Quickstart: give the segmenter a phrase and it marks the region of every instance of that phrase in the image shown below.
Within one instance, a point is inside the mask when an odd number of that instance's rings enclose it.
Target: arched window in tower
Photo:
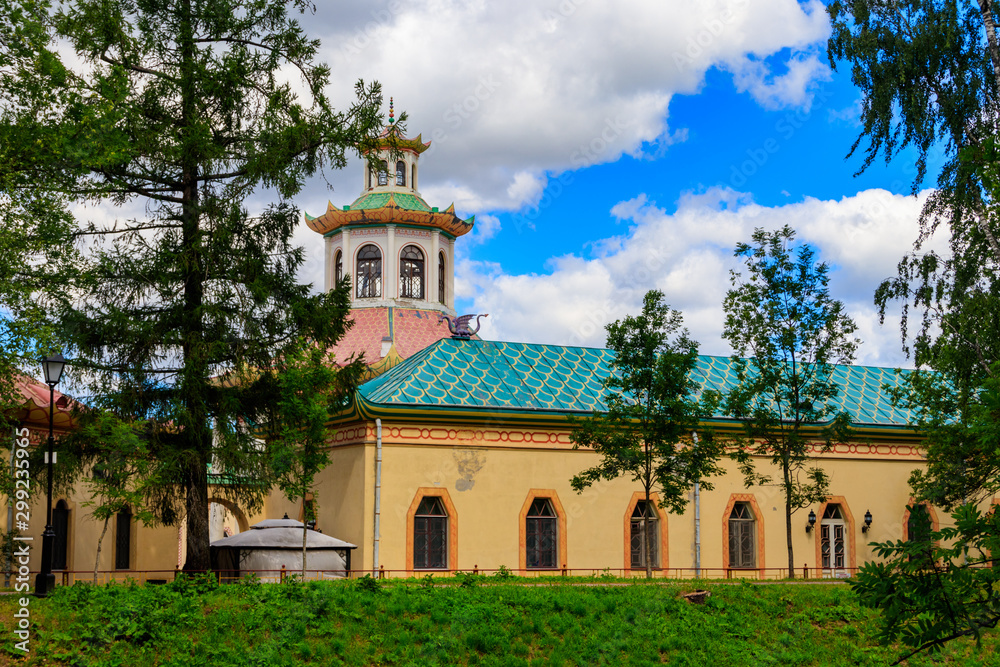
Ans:
[[[400,160],[396,162],[396,186],[405,186],[405,178],[406,166],[404,161]]]
[[[357,287],[356,298],[381,298],[382,264],[381,252],[378,247],[372,244],[367,244],[358,250],[357,261],[356,281]]]
[[[70,510],[65,500],[59,500],[52,512],[52,526],[55,536],[53,541],[52,564],[52,570],[66,570],[68,561],[68,550],[69,544],[68,537],[70,521]]]
[[[378,173],[378,185],[382,186],[387,185],[388,179],[388,169],[387,162],[383,160],[380,165],[380,169]]]
[[[407,245],[402,251],[400,258],[399,287],[399,294],[401,298],[424,299],[424,256],[420,249],[413,245]]]
[[[335,254],[335,283],[339,284],[343,278],[343,254],[341,250],[337,250]]]
[[[443,252],[439,252],[438,271],[438,300],[441,304],[445,304],[446,300],[445,279],[445,257]]]

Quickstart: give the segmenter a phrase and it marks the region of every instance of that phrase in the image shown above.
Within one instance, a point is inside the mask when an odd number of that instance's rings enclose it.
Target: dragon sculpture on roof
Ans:
[[[484,317],[488,317],[488,314],[470,314],[452,318],[445,315],[439,316],[439,322],[447,320],[449,329],[454,339],[469,339],[479,331],[481,327],[480,319]],[[474,317],[476,320],[476,326],[475,330],[471,330],[469,324]]]

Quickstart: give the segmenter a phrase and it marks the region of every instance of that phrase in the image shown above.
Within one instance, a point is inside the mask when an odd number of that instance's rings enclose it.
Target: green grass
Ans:
[[[740,665],[885,665],[899,656],[898,648],[873,645],[877,617],[858,606],[848,587],[840,585],[799,585],[706,584],[712,594],[705,605],[690,604],[679,596],[694,587],[690,582],[659,585],[577,585],[529,586],[479,577],[469,583],[441,586],[418,580],[366,587],[354,581],[279,585],[237,584],[221,587],[187,580],[164,586],[80,585],[58,589],[48,600],[32,600],[32,651],[25,660],[13,649],[12,620],[17,596],[0,597],[0,617],[5,627],[1,664],[165,667],[176,665],[238,666],[327,665]],[[983,665],[1000,663],[996,636],[989,636],[979,653],[971,642],[954,643],[939,655],[914,657],[909,664]]]

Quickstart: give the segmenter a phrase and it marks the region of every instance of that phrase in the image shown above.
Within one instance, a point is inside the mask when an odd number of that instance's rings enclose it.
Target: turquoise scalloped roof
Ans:
[[[362,400],[370,405],[405,408],[466,408],[474,410],[529,412],[587,413],[604,409],[602,380],[610,373],[614,356],[612,350],[490,341],[443,339],[416,354],[389,371],[363,385],[359,391]],[[881,389],[884,384],[897,385],[903,376],[893,369],[859,366],[834,366],[834,377],[842,386],[836,405],[851,414],[856,424],[904,426],[908,422],[909,412],[894,407]],[[725,392],[737,382],[730,357],[700,356],[694,375],[702,387]]]
[[[366,210],[382,208],[388,204],[391,197],[397,206],[405,210],[429,212],[433,209],[420,197],[416,195],[397,192],[377,192],[365,194],[354,201],[349,207],[345,207],[345,210]]]

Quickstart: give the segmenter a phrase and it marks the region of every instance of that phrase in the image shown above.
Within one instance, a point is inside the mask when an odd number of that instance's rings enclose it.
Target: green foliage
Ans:
[[[326,664],[469,665],[583,664],[594,665],[816,665],[884,665],[894,654],[894,649],[868,645],[877,629],[874,612],[858,606],[856,597],[843,585],[709,585],[711,596],[704,605],[692,605],[679,598],[688,585],[568,586],[560,583],[536,586],[492,585],[471,592],[454,585],[418,592],[404,582],[386,584],[381,595],[370,595],[348,582],[318,582],[296,585],[225,586],[200,592],[174,590],[169,586],[59,587],[51,599],[32,602],[33,650],[21,663],[31,667],[48,664],[143,666],[194,665],[232,666]],[[984,655],[968,656],[968,646],[947,647],[941,660],[960,666],[980,665],[995,657],[996,637],[984,637]],[[11,620],[17,598],[0,596],[0,618]],[[11,656],[13,636],[6,631],[5,650]],[[918,656],[908,663],[913,667],[932,663]]]
[[[382,585],[381,581],[370,574],[366,574],[365,576],[358,579],[355,585],[358,590],[370,593],[378,593],[382,592]]]
[[[832,402],[840,391],[833,377],[833,363],[851,363],[858,342],[853,336],[855,324],[843,311],[843,304],[829,297],[827,265],[815,262],[815,252],[805,243],[792,250],[795,233],[789,226],[774,232],[755,229],[752,245],[739,243],[734,254],[745,259],[748,278],[733,270],[732,287],[724,302],[726,321],[723,335],[737,352],[732,361],[738,380],[724,401],[726,412],[742,422],[745,431],[741,443],[741,467],[747,485],[778,484],[784,493],[789,574],[793,577],[794,563],[791,536],[791,514],[827,497],[828,477],[819,466],[811,465],[812,442],[821,435],[826,447],[851,439],[850,414],[838,412]],[[781,473],[778,482],[757,470],[749,454],[767,457]],[[830,423],[817,434],[815,424]]]
[[[852,154],[866,138],[864,170],[880,155],[888,162],[910,145],[918,150],[915,189],[926,174],[926,156],[931,149],[942,145],[953,160],[947,164],[938,184],[949,191],[967,185],[959,179],[961,170],[955,159],[957,150],[992,135],[997,91],[995,38],[989,38],[980,2],[972,0],[945,1],[937,0],[836,0],[827,6],[833,25],[828,51],[832,68],[840,61],[850,64],[852,80],[862,93],[861,133],[850,150]],[[991,27],[997,12],[988,10]]]
[[[831,61],[842,59],[852,63],[852,77],[863,93],[862,135],[871,141],[865,166],[881,151],[887,161],[909,144],[919,151],[916,188],[924,173],[928,149],[942,148],[946,162],[923,211],[915,250],[900,261],[896,278],[885,281],[875,294],[882,315],[892,302],[902,302],[902,341],[918,368],[930,370],[909,375],[903,388],[894,392],[893,401],[914,413],[913,424],[925,437],[927,466],[910,477],[916,497],[961,512],[966,504],[986,500],[996,492],[1000,462],[995,445],[1000,428],[1000,393],[996,378],[1000,369],[1000,206],[1000,157],[996,142],[1000,86],[1000,48],[996,33],[997,5],[991,0],[884,2],[874,0],[830,3],[834,27],[830,42]],[[926,563],[905,553],[906,545],[881,545],[890,562],[865,569],[862,591],[883,590],[891,594],[885,606],[867,592],[866,602],[884,610],[887,638],[899,637],[918,650],[966,633],[978,636],[979,628],[996,622],[987,610],[995,587],[988,573],[966,569],[965,557],[940,553],[941,562]],[[978,536],[988,523],[985,518],[972,522],[971,526],[956,536],[955,549],[979,548]],[[937,254],[924,246],[941,224],[948,224],[949,252]]]
[[[682,327],[682,316],[663,302],[663,293],[653,290],[645,295],[642,313],[607,325],[607,345],[615,354],[612,372],[604,382],[606,412],[597,412],[589,418],[574,421],[575,430],[570,435],[575,447],[589,447],[602,456],[599,464],[573,477],[570,484],[579,492],[600,480],[609,480],[625,475],[642,485],[647,503],[654,488],[660,492],[659,505],[679,513],[686,507],[688,490],[693,483],[720,473],[717,462],[723,451],[701,423],[713,414],[718,403],[718,396],[709,390],[696,397],[698,385],[689,377],[697,361],[697,345]],[[703,437],[697,446],[691,446],[691,434],[700,429]],[[647,558],[647,576],[651,576],[651,558]],[[712,489],[711,481],[701,481],[706,489]]]
[[[862,567],[852,584],[863,606],[883,611],[879,639],[884,643],[899,642],[909,650],[900,660],[926,649],[940,651],[946,642],[962,637],[974,637],[979,648],[986,630],[995,628],[1000,619],[1000,577],[993,554],[1000,553],[1000,516],[994,510],[984,514],[973,503],[956,507],[952,515],[954,526],[932,531],[927,513],[910,511],[917,520],[912,531],[921,537],[903,541],[877,543],[872,546],[882,562],[869,563]]]
[[[479,584],[479,577],[476,573],[459,572],[456,576],[460,583],[459,584],[461,588],[471,589],[476,588]]]
[[[509,579],[512,575],[510,569],[505,566],[501,564],[494,574],[492,576],[498,579],[504,580]]]
[[[188,517],[186,569],[208,568],[207,488],[210,463],[229,478],[220,489],[249,512],[259,505],[272,480],[268,457],[260,455],[257,428],[263,413],[283,400],[268,372],[307,341],[325,351],[343,335],[349,300],[344,287],[319,295],[295,278],[304,253],[290,242],[302,215],[289,201],[318,169],[345,166],[347,152],[368,146],[381,127],[379,86],[356,85],[357,102],[345,111],[334,111],[326,96],[329,68],[314,61],[320,45],[307,37],[289,11],[305,11],[307,4],[263,0],[163,3],[81,0],[55,5],[43,0],[4,0],[0,30],[3,63],[0,67],[0,202],[31,184],[34,199],[55,207],[46,214],[63,223],[85,251],[84,264],[60,290],[38,291],[39,303],[54,313],[91,402],[139,430],[156,468],[151,474],[162,483],[146,486],[145,506],[167,524]],[[277,201],[261,210],[248,210],[247,198],[265,188]],[[113,224],[101,221],[100,211],[119,217]],[[83,203],[100,210],[91,221]]]

